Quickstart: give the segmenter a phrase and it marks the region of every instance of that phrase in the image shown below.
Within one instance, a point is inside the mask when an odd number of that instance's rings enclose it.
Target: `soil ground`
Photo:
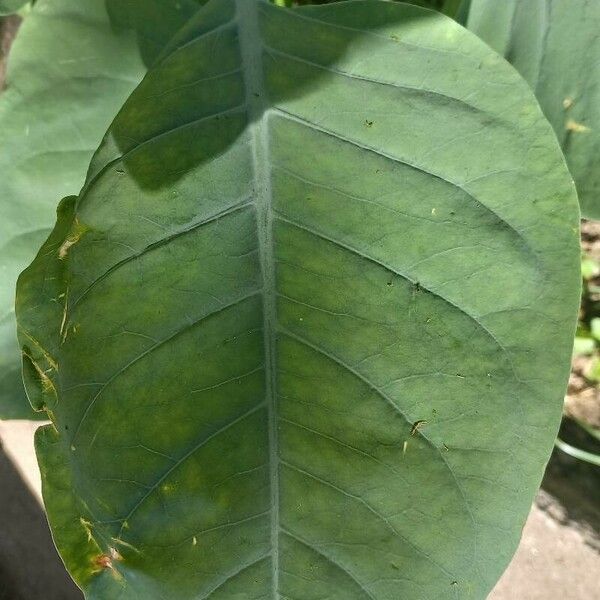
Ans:
[[[520,546],[511,564],[487,600],[595,600],[600,598],[600,553],[586,542],[585,534],[571,524],[562,522],[553,516],[555,510],[562,512],[563,508],[554,498],[541,490],[533,507],[524,530]]]

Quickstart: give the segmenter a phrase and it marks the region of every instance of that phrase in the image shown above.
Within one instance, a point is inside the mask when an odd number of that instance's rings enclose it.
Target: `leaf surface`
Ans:
[[[600,219],[600,35],[600,3],[583,0],[563,1],[542,0],[538,2],[472,0],[468,23],[468,27],[509,60],[532,86],[546,116],[554,128],[576,183],[583,217]]]
[[[404,4],[363,1],[287,10],[257,0],[211,1],[180,34],[121,110],[93,161],[82,193],[61,203],[56,229],[19,284],[18,309],[29,394],[50,411],[55,425],[41,430],[37,442],[47,508],[57,545],[76,580],[91,599],[397,600],[484,599],[513,553],[557,431],[567,377],[578,302],[578,213],[573,185],[554,136],[526,83],[497,54],[447,17]]]
[[[108,16],[104,0],[39,0],[25,19],[11,51],[5,90],[0,95],[0,418],[33,417],[23,391],[14,317],[14,287],[18,274],[31,260],[52,226],[57,199],[80,190],[91,157],[111,121],[126,98],[142,78],[146,70],[140,54],[148,61],[161,43],[165,42],[196,9],[196,4],[175,1],[163,2],[159,8],[147,3],[136,13],[132,12],[135,0],[122,1],[122,8],[129,12]],[[132,31],[139,23],[138,19],[143,19],[145,35],[138,41]],[[147,41],[153,31],[152,43]]]
[[[0,0],[0,16],[5,15],[9,15],[18,12],[21,8],[27,4],[28,0]]]
[[[199,6],[205,4],[207,0],[106,0],[106,8],[112,23],[118,27],[133,30],[137,32],[140,51],[146,65],[152,65],[163,49],[173,36],[197,10]]]

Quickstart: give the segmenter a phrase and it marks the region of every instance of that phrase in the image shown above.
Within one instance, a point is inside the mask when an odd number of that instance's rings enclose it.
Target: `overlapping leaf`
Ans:
[[[329,600],[484,599],[513,553],[558,428],[578,302],[578,214],[573,186],[554,136],[525,82],[481,41],[445,17],[401,3],[359,1],[289,11],[258,0],[212,0],[182,32],[122,109],[95,157],[81,195],[63,201],[54,233],[19,283],[18,312],[29,394],[35,403],[48,409],[55,424],[40,431],[37,441],[47,507],[55,539],[70,571],[91,599]]]
[[[600,35],[600,2],[581,0],[544,0],[537,2],[524,2],[517,0],[473,0],[467,26],[508,59],[531,84],[546,116],[552,124],[560,142],[577,185],[583,216],[600,220]]]

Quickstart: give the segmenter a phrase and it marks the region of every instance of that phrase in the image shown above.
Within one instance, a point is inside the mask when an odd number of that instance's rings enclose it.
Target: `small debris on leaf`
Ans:
[[[411,436],[413,436],[428,422],[425,420],[418,420],[412,425],[411,432]]]

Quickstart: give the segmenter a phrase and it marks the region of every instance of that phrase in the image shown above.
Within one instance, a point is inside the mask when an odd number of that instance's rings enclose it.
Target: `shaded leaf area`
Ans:
[[[18,313],[29,397],[54,420],[36,437],[46,504],[56,543],[71,573],[90,599],[260,599],[301,600],[484,599],[512,555],[559,426],[578,304],[578,214],[573,186],[554,136],[529,89],[499,55],[447,17],[402,3],[362,1],[286,10],[258,0],[221,0],[211,2],[181,31],[120,112],[94,158],[82,194],[62,201],[55,230],[18,285]]]
[[[0,414],[1,418],[32,417],[23,389],[14,318],[14,285],[19,272],[27,265],[47,235],[54,220],[57,199],[80,190],[92,154],[118,109],[143,76],[146,69],[140,57],[140,45],[131,30],[138,23],[136,16],[143,20],[142,50],[146,60],[159,43],[172,35],[191,13],[183,11],[184,2],[161,2],[160,10],[152,3],[144,3],[138,14],[128,13],[127,20],[110,22],[104,0],[39,0],[26,19],[11,50],[5,90],[0,95],[0,271],[2,279],[0,286]],[[124,9],[135,6],[133,0],[121,3]],[[146,38],[153,40],[151,45],[146,44]]]
[[[576,183],[583,217],[600,219],[600,36],[600,3],[583,0],[526,2],[515,0],[500,2],[493,0],[472,0],[467,26],[509,60],[532,86],[545,114],[554,128]]]
[[[437,10],[454,18],[460,16],[461,7],[466,7],[467,2],[463,0],[401,0],[407,3],[426,8]],[[272,0],[276,5],[290,7],[310,5],[318,5],[329,4],[340,0]]]
[[[150,0],[106,0],[107,10],[112,23],[119,28],[132,29],[137,32],[141,54],[146,66],[152,65],[169,40],[187,21],[206,0]]]

